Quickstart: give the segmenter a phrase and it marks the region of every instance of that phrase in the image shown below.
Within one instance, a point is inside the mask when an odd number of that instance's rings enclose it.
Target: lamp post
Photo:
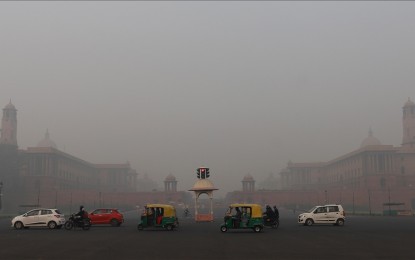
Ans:
[[[355,193],[353,190],[353,215],[355,215]]]
[[[2,208],[2,196],[3,194],[2,193],[3,183],[4,182],[0,181],[0,211]]]
[[[325,190],[325,204],[329,203],[328,202],[327,190]]]
[[[369,189],[368,191],[368,195],[369,209],[369,215],[371,216],[372,215],[371,206],[371,193]]]
[[[389,216],[393,215],[392,214],[391,209],[391,197],[390,188],[388,188],[388,200],[389,212]]]
[[[54,188],[55,190],[55,208],[57,208],[58,200],[58,187],[56,184]]]

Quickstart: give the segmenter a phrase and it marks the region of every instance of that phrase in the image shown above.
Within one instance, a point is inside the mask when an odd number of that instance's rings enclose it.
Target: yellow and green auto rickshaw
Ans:
[[[260,232],[264,228],[262,212],[262,207],[258,204],[244,204],[238,203],[240,204],[231,204],[224,218],[224,222],[220,228],[222,232],[227,232],[228,229],[252,229],[256,232]]]
[[[163,228],[167,230],[172,230],[178,227],[179,224],[175,209],[172,205],[162,204],[147,204],[145,207],[141,216],[141,220],[138,226],[138,230],[142,230],[146,228]]]

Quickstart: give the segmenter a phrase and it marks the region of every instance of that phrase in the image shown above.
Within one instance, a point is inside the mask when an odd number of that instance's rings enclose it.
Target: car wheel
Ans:
[[[14,226],[15,229],[22,229],[24,226],[22,222],[19,221],[15,223]]]
[[[47,226],[48,226],[49,229],[55,229],[57,227],[57,223],[53,221],[50,221]]]
[[[173,226],[171,225],[167,225],[166,228],[168,231],[172,231],[173,230]]]
[[[314,223],[312,219],[308,219],[305,221],[305,225],[308,226],[314,225],[312,224]]]
[[[114,227],[119,226],[119,222],[115,219],[111,219],[110,224],[110,225]]]
[[[259,231],[260,233],[262,229],[261,226],[255,226],[254,229],[254,231],[258,233]]]
[[[224,224],[223,226],[221,226],[220,230],[221,228],[221,232],[227,232],[227,228]]]
[[[339,219],[336,221],[336,225],[339,226],[343,226],[344,224],[344,220],[343,219]]]

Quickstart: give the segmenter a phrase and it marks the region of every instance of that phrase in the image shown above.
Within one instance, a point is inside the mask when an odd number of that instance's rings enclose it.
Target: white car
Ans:
[[[19,229],[33,227],[47,227],[51,229],[60,228],[64,225],[65,221],[64,215],[57,209],[45,209],[34,209],[29,211],[22,215],[17,216],[13,218],[11,224],[15,229]]]
[[[303,213],[298,216],[298,223],[303,224],[307,226],[313,225],[314,223],[319,224],[332,224],[340,226],[343,226],[345,221],[345,213],[343,208],[341,205],[333,204],[329,204],[331,205],[317,206],[313,207],[309,212]]]

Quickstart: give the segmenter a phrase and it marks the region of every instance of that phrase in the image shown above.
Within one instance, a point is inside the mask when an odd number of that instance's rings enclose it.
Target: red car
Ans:
[[[92,225],[101,224],[109,224],[112,226],[120,226],[124,221],[123,213],[122,215],[117,209],[110,209],[107,208],[103,209],[97,209],[88,214],[89,219],[90,217],[91,223]]]

